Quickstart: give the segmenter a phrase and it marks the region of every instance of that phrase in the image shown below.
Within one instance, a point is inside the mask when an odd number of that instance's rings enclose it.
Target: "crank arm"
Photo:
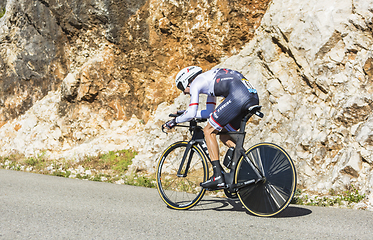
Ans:
[[[238,191],[240,189],[248,186],[254,184],[258,184],[260,182],[265,182],[265,178],[261,179],[254,179],[239,183],[235,184],[234,183],[231,187],[231,189],[234,189],[234,191]]]

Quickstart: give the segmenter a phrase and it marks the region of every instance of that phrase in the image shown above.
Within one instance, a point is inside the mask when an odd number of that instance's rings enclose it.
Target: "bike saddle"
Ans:
[[[255,105],[248,108],[248,110],[249,112],[258,116],[261,118],[263,118],[264,114],[261,112],[260,111],[262,107],[263,106],[257,105]]]

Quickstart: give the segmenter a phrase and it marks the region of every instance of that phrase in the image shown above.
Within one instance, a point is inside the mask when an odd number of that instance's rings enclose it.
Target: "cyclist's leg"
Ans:
[[[222,134],[224,135],[220,135],[220,141],[223,142],[224,145],[230,148],[235,148],[236,144],[234,139],[229,136],[230,135]],[[221,132],[228,132],[225,127]]]
[[[226,125],[225,125],[221,132],[235,132],[239,130],[240,128],[241,122],[244,117],[247,113],[247,109],[252,106],[260,104],[259,103],[258,97],[256,93],[250,93],[247,95],[249,95],[247,100],[243,105],[240,110],[238,115],[236,117],[229,121],[230,122]],[[221,136],[220,134],[220,139],[226,146],[235,148],[236,144],[235,140],[230,136],[226,134],[222,134]]]
[[[224,129],[224,125],[225,126],[240,113],[241,108],[241,104],[237,103],[234,98],[234,94],[229,94],[210,116],[208,123],[204,129],[204,131],[206,142],[211,159],[212,160],[219,160],[219,150],[218,143],[216,138],[216,134]]]
[[[212,161],[219,160],[219,148],[216,136],[218,132],[210,123],[207,123],[207,124],[203,131],[204,131],[205,138],[207,147],[209,152],[210,157]]]
[[[202,187],[207,188],[213,188],[220,185],[221,187],[220,179],[223,179],[222,169],[219,160],[219,148],[216,136],[217,133],[225,128],[229,131],[235,127],[238,129],[235,122],[238,122],[238,127],[241,120],[246,109],[244,107],[251,98],[251,94],[248,92],[246,87],[239,81],[232,81],[231,86],[232,91],[230,93],[211,115],[207,125],[204,129],[206,143],[210,156],[214,170],[214,174],[212,178],[205,182],[201,184]],[[233,141],[230,139],[223,137],[223,140],[232,145]],[[219,184],[214,180],[219,179]],[[233,126],[229,123],[233,121]]]
[[[231,120],[235,119],[241,115],[240,111],[242,107],[240,102],[236,101],[232,93],[225,98],[225,99],[216,109],[212,114],[209,119],[208,123],[204,129],[204,131],[207,147],[212,161],[219,161],[219,147],[216,136],[219,131],[231,131],[229,123]],[[220,139],[230,147],[236,146],[232,138],[227,135],[221,135]]]
[[[209,153],[211,159],[211,163],[213,167],[214,174],[210,179],[205,182],[201,184],[202,187],[210,189],[215,189],[220,187],[224,187],[224,177],[222,172],[222,168],[220,164],[219,157],[219,147],[216,136],[218,132],[222,130],[227,123],[238,115],[241,108],[241,104],[237,104],[232,98],[232,95],[229,95],[217,108],[213,113],[210,118],[208,123],[204,129],[204,132],[206,143]]]
[[[220,187],[224,187],[225,186],[224,177],[222,173],[222,168],[219,161],[219,148],[218,143],[216,137],[217,132],[219,131],[212,127],[210,123],[207,123],[207,125],[204,129],[204,131],[206,143],[209,153],[211,159],[211,163],[213,168],[213,176],[209,179],[201,184],[202,187],[205,188],[212,190]]]

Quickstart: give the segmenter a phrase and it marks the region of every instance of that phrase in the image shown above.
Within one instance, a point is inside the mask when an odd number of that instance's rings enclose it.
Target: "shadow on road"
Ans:
[[[201,200],[199,204],[190,210],[191,211],[202,211],[206,210],[225,211],[238,211],[245,212],[250,215],[253,215],[245,209],[239,200],[225,199],[209,199],[207,200]],[[309,209],[303,207],[291,205],[292,206],[289,206],[283,211],[279,214],[273,217],[276,218],[282,218],[299,217],[308,215],[312,213],[313,212]]]
[[[286,209],[279,214],[273,217],[276,218],[281,218],[298,217],[305,216],[310,214],[313,212],[309,209],[297,206],[288,206]]]
[[[196,210],[198,211],[203,210],[207,210],[226,211],[240,211],[245,212],[246,210],[242,205],[239,200],[225,199],[210,199],[208,200],[201,200],[199,204],[197,205]]]

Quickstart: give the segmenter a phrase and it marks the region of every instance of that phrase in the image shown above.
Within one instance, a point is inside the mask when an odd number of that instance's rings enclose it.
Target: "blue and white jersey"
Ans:
[[[184,113],[184,114],[176,118],[176,123],[186,122],[194,118],[209,118],[211,113],[215,110],[216,102],[216,97],[226,97],[234,91],[235,87],[231,87],[239,84],[242,88],[242,83],[249,89],[253,89],[250,83],[246,80],[242,74],[234,70],[218,68],[210,70],[199,75],[194,79],[190,86],[190,103],[188,109]],[[200,94],[207,94],[206,109],[204,110],[198,111],[199,99]],[[238,79],[238,84],[232,84],[232,81],[237,81]]]

